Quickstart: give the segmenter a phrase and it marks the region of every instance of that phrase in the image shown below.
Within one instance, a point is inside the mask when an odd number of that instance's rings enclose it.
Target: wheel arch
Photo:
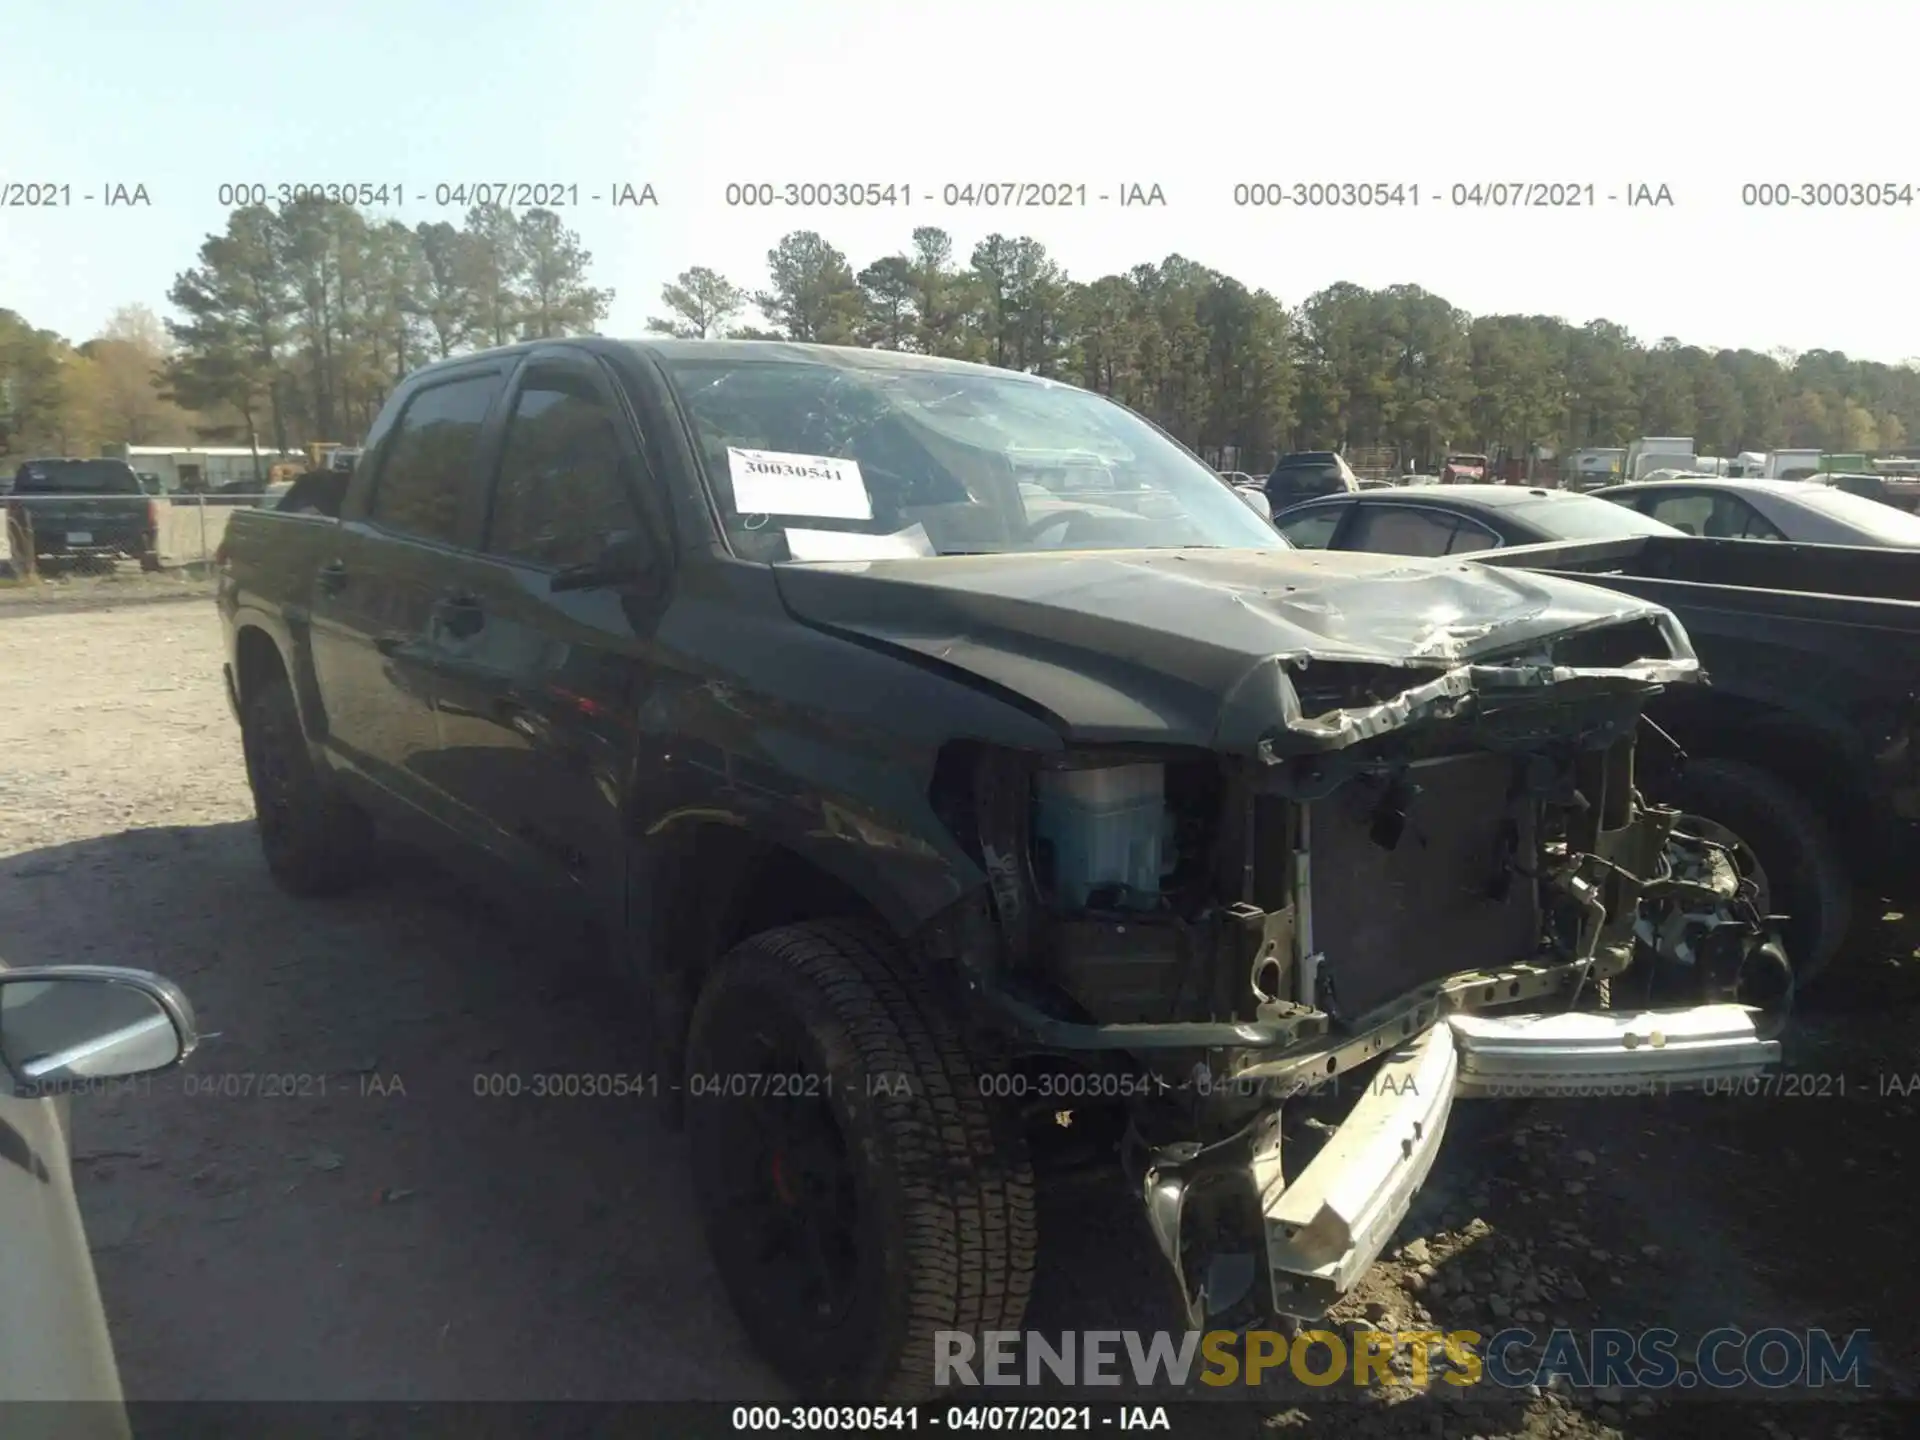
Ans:
[[[265,629],[257,624],[243,623],[236,629],[233,647],[235,684],[238,697],[242,704],[264,684],[276,677],[289,677],[289,672],[279,645]]]
[[[1876,807],[1869,784],[1870,762],[1857,738],[1806,715],[1764,701],[1710,689],[1657,707],[1653,716],[1691,757],[1742,761],[1772,775],[1793,790],[1829,827],[1851,866],[1863,864],[1872,845]]]
[[[305,736],[315,747],[327,732],[327,715],[301,625],[290,625],[283,631],[279,617],[268,617],[257,609],[243,610],[235,620],[230,648],[237,700],[242,709],[259,685],[280,676],[291,685]],[[316,757],[326,762],[316,749]]]
[[[781,838],[761,834],[723,812],[707,812],[634,837],[630,850],[625,918],[631,970],[644,991],[658,1066],[675,1083],[684,1057],[687,1028],[704,980],[721,957],[748,936],[795,922],[829,919],[863,919],[904,940],[918,927],[919,918],[903,899],[857,866],[835,867]]]

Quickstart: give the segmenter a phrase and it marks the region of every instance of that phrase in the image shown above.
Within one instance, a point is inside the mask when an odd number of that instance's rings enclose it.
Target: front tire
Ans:
[[[694,1008],[687,1052],[688,1120],[695,1182],[715,1263],[740,1319],[761,1353],[794,1389],[810,1400],[904,1403],[934,1394],[936,1335],[1018,1329],[1031,1291],[1036,1243],[1032,1171],[1023,1140],[985,1100],[961,1034],[928,981],[881,931],[853,921],[820,921],[786,926],[749,938],[721,959]]]
[[[341,893],[363,877],[370,855],[372,832],[366,814],[336,794],[313,762],[290,685],[282,674],[258,684],[244,702],[241,730],[248,778],[254,797],[258,833],[270,873],[283,888],[295,896],[312,897]]]
[[[1723,826],[1749,848],[1769,881],[1770,908],[1787,916],[1781,936],[1793,968],[1797,988],[1811,982],[1830,964],[1846,936],[1852,913],[1852,883],[1847,866],[1828,826],[1798,793],[1761,768],[1735,760],[1704,759],[1688,762],[1671,791],[1670,804]]]

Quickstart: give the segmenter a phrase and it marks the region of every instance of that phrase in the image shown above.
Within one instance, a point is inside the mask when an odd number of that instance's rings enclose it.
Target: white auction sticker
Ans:
[[[789,527],[784,531],[792,561],[805,562],[931,557],[936,553],[923,526],[917,523],[893,534],[873,535],[855,531],[834,531]]]
[[[787,515],[862,520],[872,519],[872,503],[858,464],[851,459],[727,447],[736,511],[741,514]]]

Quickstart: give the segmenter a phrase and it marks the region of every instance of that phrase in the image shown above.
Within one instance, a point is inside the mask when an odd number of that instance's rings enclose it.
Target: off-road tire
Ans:
[[[1680,809],[1723,825],[1750,848],[1767,878],[1771,910],[1790,917],[1782,923],[1782,939],[1793,968],[1797,988],[1819,977],[1838,952],[1849,928],[1853,906],[1852,879],[1830,827],[1795,790],[1759,767],[1731,759],[1690,760],[1662,799]]]
[[[785,926],[748,938],[719,960],[694,1007],[687,1052],[688,1129],[710,1247],[736,1310],[758,1349],[795,1390],[810,1400],[895,1403],[925,1399],[936,1392],[935,1336],[944,1332],[1017,1331],[1030,1297],[1035,1265],[1036,1227],[1032,1169],[1022,1135],[984,1096],[962,1034],[929,982],[880,928],[853,921],[814,921]],[[722,1216],[726,1181],[716,1106],[784,1103],[712,1096],[713,1076],[725,1083],[743,1050],[728,1041],[770,1014],[790,1017],[819,1074],[831,1078],[830,1110],[844,1147],[859,1215],[857,1273],[847,1311],[832,1327],[783,1325],[755,1287],[754,1249]]]
[[[315,765],[307,745],[292,691],[285,677],[277,675],[254,686],[244,702],[241,729],[248,779],[255,799],[256,825],[269,871],[282,888],[302,898],[340,894],[365,875],[370,857],[372,828],[365,813],[338,795]]]

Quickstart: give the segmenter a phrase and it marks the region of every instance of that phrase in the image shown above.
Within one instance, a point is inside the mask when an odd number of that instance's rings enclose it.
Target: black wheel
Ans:
[[[135,554],[142,572],[151,573],[161,571],[161,560],[156,547],[152,542],[142,546]]]
[[[320,896],[344,891],[364,874],[370,851],[371,827],[364,813],[334,793],[314,764],[305,739],[292,691],[283,675],[256,685],[243,706],[242,739],[248,778],[254,796],[258,832],[270,873],[283,888],[299,896]]]
[[[715,1262],[735,1308],[757,1347],[787,1382],[808,1399],[906,1402],[933,1394],[936,1334],[1019,1329],[1034,1278],[1035,1220],[1032,1173],[1022,1137],[984,1100],[963,1040],[927,983],[879,930],[854,922],[808,922],[769,931],[744,941],[720,961],[695,1006],[687,1052],[687,1116],[696,1185]]]
[[[1799,986],[1807,984],[1826,968],[1843,943],[1852,915],[1852,880],[1829,826],[1797,792],[1759,767],[1733,760],[1706,759],[1688,762],[1665,799],[1688,815],[1698,815],[1737,837],[1736,857],[1763,876],[1767,908],[1788,918],[1782,922],[1782,937]]]

